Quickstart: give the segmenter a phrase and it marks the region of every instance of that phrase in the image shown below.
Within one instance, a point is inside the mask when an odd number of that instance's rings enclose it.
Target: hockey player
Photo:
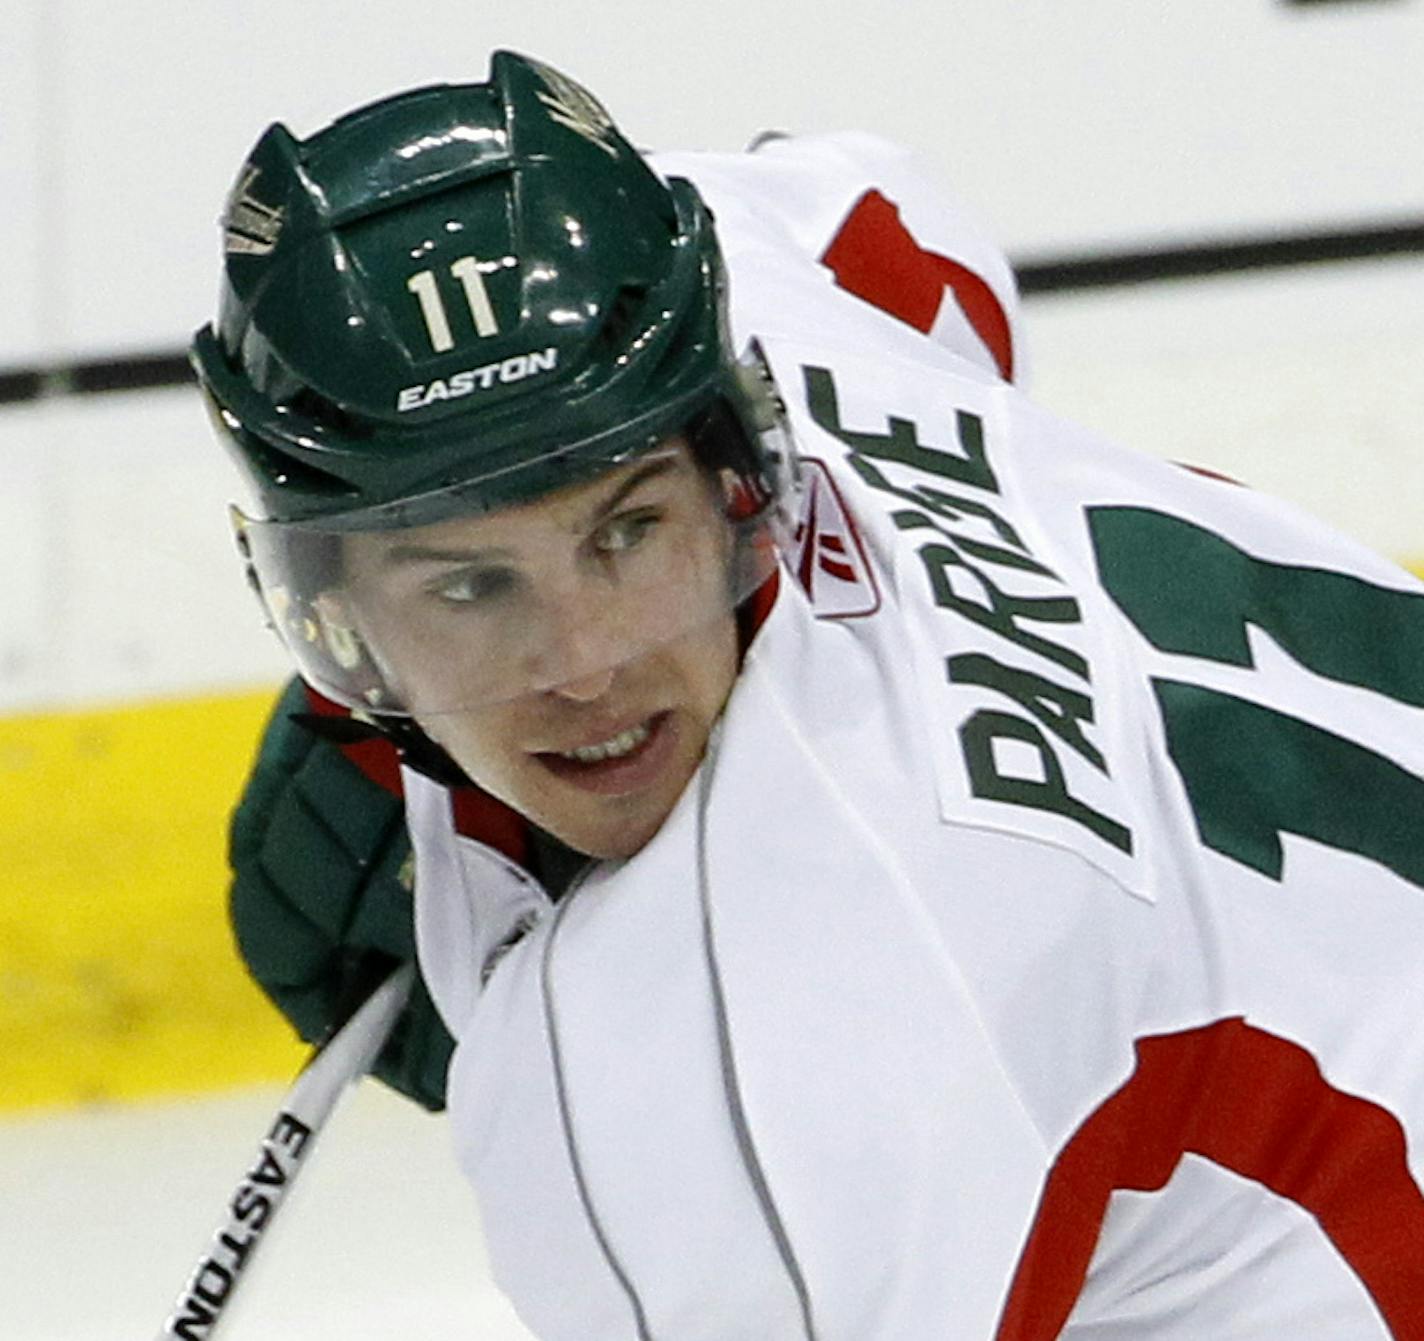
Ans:
[[[1105,445],[1038,410],[1013,383],[1022,357],[1008,271],[884,145],[858,137],[772,141],[748,156],[638,156],[588,92],[545,66],[500,52],[487,84],[417,91],[361,111],[301,143],[277,126],[254,149],[228,205],[223,308],[194,351],[216,426],[252,482],[256,505],[238,523],[250,573],[307,682],[299,721],[278,715],[234,828],[234,920],[252,970],[307,1033],[320,1032],[352,959],[412,944],[402,820],[414,849],[414,944],[444,1030],[419,997],[381,1065],[389,1079],[450,1116],[461,1161],[478,1193],[496,1276],[534,1332],[553,1341],[924,1341],[928,1338],[1424,1338],[1424,962],[1424,591],[1403,572],[1270,500]]]

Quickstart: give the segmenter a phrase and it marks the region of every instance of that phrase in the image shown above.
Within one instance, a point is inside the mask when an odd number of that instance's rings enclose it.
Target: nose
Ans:
[[[610,667],[575,679],[565,681],[552,687],[547,691],[557,697],[576,703],[592,703],[601,698],[611,689],[615,675],[615,669]]]
[[[547,599],[538,615],[537,630],[526,663],[527,682],[532,689],[575,703],[593,703],[610,692],[620,665],[634,653],[628,642],[629,629],[604,594],[583,591],[573,599]]]

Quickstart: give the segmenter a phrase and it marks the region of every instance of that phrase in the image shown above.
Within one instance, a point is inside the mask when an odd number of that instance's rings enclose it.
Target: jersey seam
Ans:
[[[566,1151],[584,1215],[607,1267],[617,1282],[632,1310],[638,1341],[654,1341],[641,1300],[629,1274],[615,1251],[604,1226],[594,1206],[574,1132],[560,1041],[552,978],[553,953],[558,934],[568,910],[573,905],[575,889],[571,888],[557,906],[549,934],[544,944],[540,967],[540,985],[557,1103]]]
[[[698,780],[697,841],[697,878],[704,947],[717,1031],[724,1090],[737,1147],[762,1215],[796,1295],[806,1341],[817,1341],[813,1310],[808,1284],[757,1151],[742,1095],[713,928],[710,874],[707,859],[707,829],[712,777],[715,770],[718,740],[715,736],[709,742]]]

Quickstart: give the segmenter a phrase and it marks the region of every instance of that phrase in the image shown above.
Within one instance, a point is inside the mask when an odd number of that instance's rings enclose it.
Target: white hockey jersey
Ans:
[[[1004,380],[993,328],[946,318],[958,351],[837,291],[817,266],[821,238],[771,256],[783,200],[764,183],[739,196],[739,159],[678,166],[704,185],[727,243],[739,331],[763,339],[810,474],[800,553],[752,647],[703,765],[658,836],[628,862],[601,864],[557,905],[503,856],[455,831],[448,792],[407,774],[422,968],[458,1045],[447,1092],[459,1155],[479,1198],[496,1276],[533,1332],[549,1341],[973,1341],[1424,1338],[1424,588],[1404,573],[1283,506],[1232,485],[1119,451],[1049,417]]]

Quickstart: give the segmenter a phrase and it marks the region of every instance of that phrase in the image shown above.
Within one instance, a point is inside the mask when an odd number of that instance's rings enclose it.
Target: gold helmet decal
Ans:
[[[249,163],[245,165],[227,199],[223,217],[225,251],[230,254],[267,255],[275,246],[282,228],[285,210],[265,204],[253,195],[251,189],[259,176],[261,170]]]
[[[613,157],[617,157],[617,149],[613,140],[616,130],[609,114],[599,101],[577,82],[546,65],[530,61],[530,66],[544,83],[550,92],[536,94],[549,112],[551,119],[580,135]]]

